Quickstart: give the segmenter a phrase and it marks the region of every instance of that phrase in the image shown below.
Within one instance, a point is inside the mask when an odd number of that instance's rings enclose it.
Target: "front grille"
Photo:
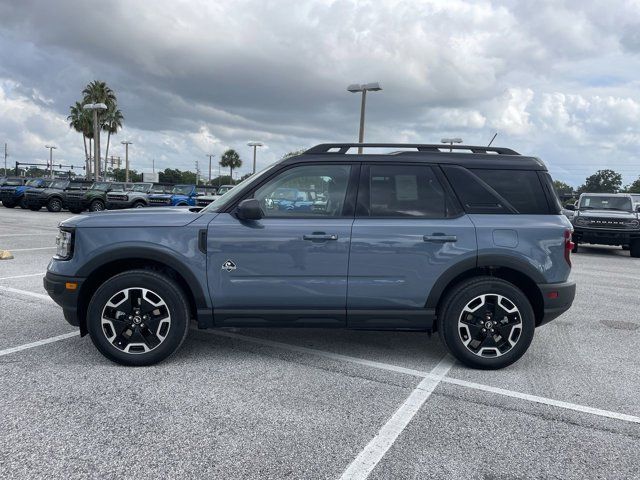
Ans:
[[[170,205],[171,201],[170,199],[160,198],[150,198],[149,200],[150,204],[157,205]]]
[[[13,196],[16,194],[17,190],[16,188],[5,188],[7,187],[0,189],[0,197],[6,197],[8,198]]]
[[[587,226],[598,228],[621,228],[619,229],[629,228],[625,220],[619,219],[614,219],[603,217],[591,217],[587,219]]]
[[[198,199],[196,203],[198,207],[199,206],[206,206],[210,204],[213,200],[203,199]]]

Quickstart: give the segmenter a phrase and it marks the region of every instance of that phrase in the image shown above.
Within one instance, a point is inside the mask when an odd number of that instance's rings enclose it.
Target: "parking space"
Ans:
[[[269,329],[191,330],[183,347],[170,360],[150,368],[123,368],[110,363],[97,352],[89,338],[71,337],[15,352],[8,349],[75,331],[64,321],[61,310],[45,296],[41,277],[52,254],[57,223],[71,215],[0,208],[0,249],[15,250],[13,259],[0,263],[0,478],[138,478],[339,478],[346,472],[358,478],[444,478],[637,478],[640,461],[640,317],[637,312],[637,287],[640,283],[640,261],[619,249],[583,247],[573,258],[578,291],[573,309],[537,332],[529,352],[518,363],[499,371],[475,371],[454,364],[442,379],[430,375],[446,356],[438,337],[420,333]]]

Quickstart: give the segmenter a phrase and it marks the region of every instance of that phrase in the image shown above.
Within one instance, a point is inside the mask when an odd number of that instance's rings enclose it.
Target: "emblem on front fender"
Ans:
[[[236,269],[236,265],[233,261],[229,260],[226,260],[222,265],[222,270],[226,270],[228,272],[234,271]]]

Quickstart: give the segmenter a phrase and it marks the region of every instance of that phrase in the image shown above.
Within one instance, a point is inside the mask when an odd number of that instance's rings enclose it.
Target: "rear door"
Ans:
[[[450,194],[439,168],[425,164],[375,163],[363,165],[358,196],[356,216],[353,227],[349,268],[347,310],[349,328],[429,328],[432,317],[425,310],[426,301],[434,284],[447,269],[463,261],[474,267],[477,247],[475,229],[468,217],[463,214]]]

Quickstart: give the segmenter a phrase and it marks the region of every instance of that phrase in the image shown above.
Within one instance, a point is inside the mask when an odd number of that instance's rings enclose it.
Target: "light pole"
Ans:
[[[100,130],[98,122],[98,110],[106,110],[107,106],[103,103],[88,103],[83,106],[83,108],[89,110],[93,110],[94,143],[94,181],[99,181],[100,167]]]
[[[209,159],[208,181],[209,185],[211,185],[211,181],[212,165],[212,157],[215,155],[213,154],[206,154],[206,155]]]
[[[50,175],[50,179],[53,179],[53,171],[52,154],[52,150],[58,148],[55,146],[45,145],[45,148],[49,149],[50,155],[49,161]]]
[[[459,144],[463,142],[464,141],[460,138],[456,137],[454,138],[443,138],[441,139],[441,143],[450,144],[451,148],[450,147],[450,152],[452,152],[452,147],[454,143]]]
[[[260,147],[264,145],[262,142],[256,141],[249,141],[246,145],[253,147],[253,169],[252,173],[255,174],[256,170],[256,151],[257,147]]]
[[[352,93],[362,92],[361,103],[360,121],[359,134],[359,138],[358,143],[364,143],[364,129],[365,117],[366,95],[366,91],[380,91],[383,89],[377,81],[372,83],[362,84],[352,84],[347,87],[347,90]],[[358,147],[358,153],[362,153],[362,147]]]
[[[128,150],[128,146],[133,143],[133,142],[126,140],[127,141],[122,141],[121,144],[125,145],[125,182],[129,183],[129,165]]]

